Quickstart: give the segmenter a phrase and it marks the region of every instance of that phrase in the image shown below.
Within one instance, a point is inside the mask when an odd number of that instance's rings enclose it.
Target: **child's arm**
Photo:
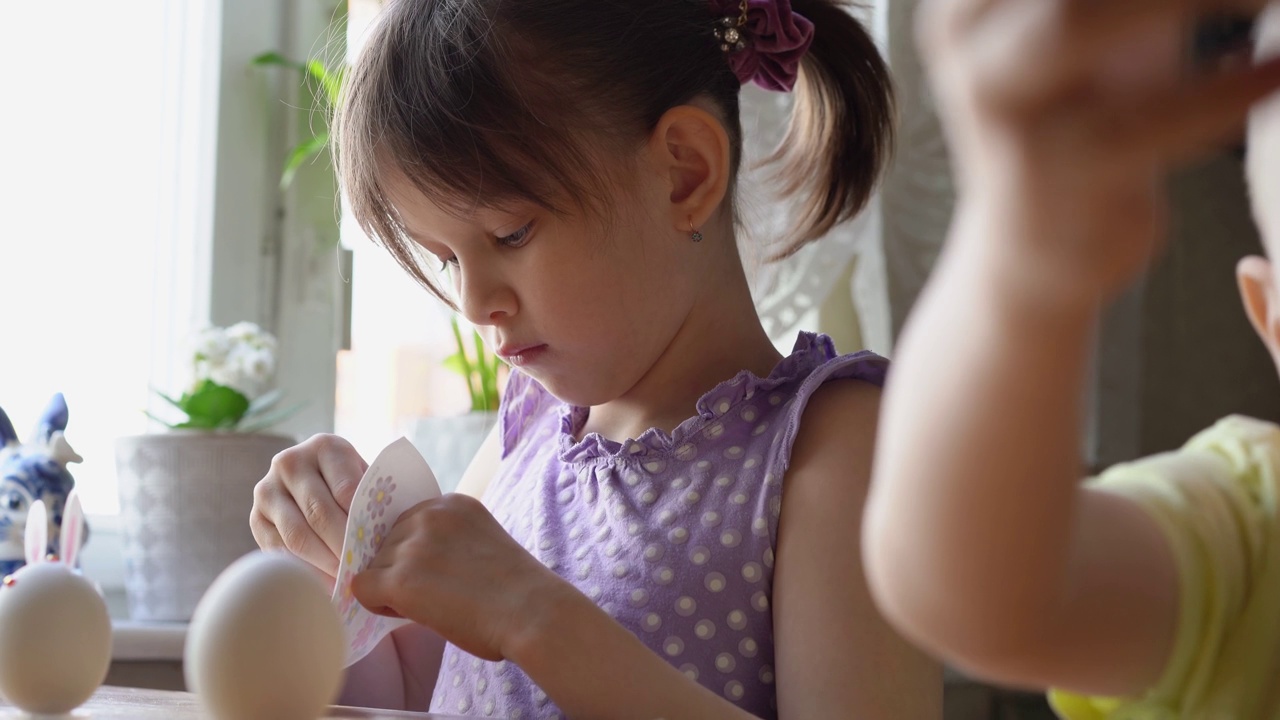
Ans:
[[[880,388],[858,381],[827,382],[813,397],[806,408],[784,483],[773,593],[773,608],[780,711],[783,718],[874,718],[878,720],[939,720],[942,716],[942,666],[905,640],[883,618],[870,597],[862,563],[861,531],[880,411]]]
[[[956,162],[963,193],[945,253],[900,342],[890,380],[866,533],[868,571],[883,610],[911,636],[956,664],[990,678],[1037,687],[1055,685],[1098,694],[1126,695],[1143,691],[1157,679],[1171,651],[1179,590],[1170,550],[1151,518],[1119,496],[1079,488],[1081,403],[1088,359],[1102,306],[1142,270],[1162,231],[1161,179],[1165,168],[1194,154],[1237,125],[1252,102],[1280,82],[1276,65],[1206,79],[1181,80],[1178,43],[1184,18],[1206,2],[1081,3],[1069,0],[935,0],[922,6],[920,36]],[[1261,7],[1261,0],[1242,0],[1236,5]]]
[[[940,667],[898,636],[880,616],[871,601],[862,572],[859,548],[863,500],[868,484],[880,390],[862,382],[831,382],[816,393],[805,413],[784,484],[773,589],[776,677],[780,718],[873,718],[877,720],[925,720],[941,718],[942,675]],[[683,676],[582,596],[574,594],[543,627],[534,628],[512,658],[572,717],[740,718],[746,715]]]
[[[961,224],[929,290],[924,295],[899,346],[883,418],[875,494],[867,522],[868,564],[885,613],[926,646],[965,669],[996,680],[1036,687],[1055,685],[1102,695],[1130,695],[1156,681],[1171,646],[1178,595],[1172,559],[1155,524],[1125,499],[1080,488],[1081,398],[1097,314],[1097,303],[1034,307],[1045,300],[1002,287],[1000,271],[982,267],[978,254],[963,246],[995,241],[996,228]]]

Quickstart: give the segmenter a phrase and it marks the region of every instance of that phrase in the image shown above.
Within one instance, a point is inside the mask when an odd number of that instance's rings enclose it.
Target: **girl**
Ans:
[[[881,607],[905,634],[972,673],[1009,684],[1070,689],[1051,698],[1063,718],[1280,719],[1280,613],[1280,427],[1246,418],[1229,418],[1193,439],[1183,450],[1118,468],[1083,486],[1077,482],[1081,396],[1102,307],[1140,273],[1160,240],[1163,172],[1229,136],[1253,102],[1280,87],[1280,61],[1188,76],[1181,68],[1185,30],[1202,12],[1259,8],[1260,0],[1180,0],[935,0],[925,7],[919,28],[965,189],[943,258],[904,335],[888,397],[865,533],[867,570]],[[1276,152],[1277,117],[1255,117],[1249,146],[1256,210],[1273,253],[1280,236],[1273,212]],[[1280,327],[1273,271],[1262,258],[1249,258],[1238,270],[1245,309],[1269,349],[1280,362]],[[1280,49],[1280,12],[1274,9],[1262,24],[1269,54]]]
[[[869,354],[837,357],[828,339],[803,334],[788,358],[775,352],[754,311],[736,241],[733,195],[742,150],[737,93],[745,81],[784,91],[798,82],[794,123],[777,157],[783,188],[801,207],[785,254],[861,209],[883,165],[891,135],[891,96],[885,67],[864,29],[830,0],[475,0],[407,0],[389,3],[351,74],[339,121],[340,171],[355,216],[425,287],[456,304],[513,367],[497,430],[469,469],[460,492],[404,514],[353,589],[362,605],[413,619],[350,672],[345,702],[507,718],[713,718],[938,717],[940,671],[890,631],[874,611],[862,575],[857,542],[885,361]],[[333,576],[347,508],[364,464],[342,440],[321,436],[283,454],[258,489],[251,525],[261,546],[287,548]],[[423,266],[432,257],[453,281],[449,294]]]

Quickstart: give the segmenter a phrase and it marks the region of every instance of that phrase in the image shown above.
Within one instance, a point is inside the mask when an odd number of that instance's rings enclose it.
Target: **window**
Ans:
[[[162,404],[149,389],[179,392],[189,378],[188,337],[205,325],[255,321],[280,335],[279,381],[289,397],[308,404],[278,430],[300,437],[333,429],[334,362],[349,316],[342,277],[349,254],[337,247],[331,171],[326,161],[306,167],[288,193],[278,191],[282,159],[308,128],[296,76],[250,67],[254,56],[273,49],[295,58],[317,52],[342,1],[134,0],[127,3],[8,3],[0,27],[0,59],[8,73],[0,148],[0,403],[22,435],[32,428],[53,392],[64,392],[71,412],[67,438],[86,461],[72,468],[96,533],[85,554],[86,569],[110,589],[120,569],[94,570],[92,562],[120,561],[113,547],[118,506],[114,462],[115,437],[161,429],[142,414]]]
[[[0,403],[22,437],[33,427],[54,391],[66,393],[70,411],[68,438],[86,462],[74,468],[89,513],[115,512],[113,442],[116,435],[144,432],[152,365],[154,248],[160,215],[163,115],[165,0],[138,0],[128,3],[77,3],[73,12],[63,3],[7,3],[0,29],[0,65],[18,71],[7,73],[4,131],[0,136],[0,300],[4,340],[0,349]]]

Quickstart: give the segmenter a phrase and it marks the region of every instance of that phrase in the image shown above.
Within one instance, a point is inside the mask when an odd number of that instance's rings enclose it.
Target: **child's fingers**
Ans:
[[[307,525],[300,511],[290,505],[280,504],[268,515],[266,511],[256,507],[252,510],[250,517],[250,529],[256,541],[263,550],[286,550],[317,568],[328,576],[336,577],[338,570],[338,556],[329,550],[321,539]]]
[[[1182,46],[1191,38],[1191,29],[1197,19],[1215,15],[1229,14],[1254,15],[1269,4],[1272,0],[1065,0],[1062,25],[1067,29],[1062,35],[1070,44],[1077,61],[1086,62],[1100,57],[1109,60],[1121,61],[1137,59],[1143,52],[1151,50],[1164,51],[1168,39],[1174,39]]]
[[[354,576],[351,582],[351,591],[354,598],[367,609],[376,613],[378,609],[384,608],[390,600],[388,592],[387,573],[384,569],[370,567]]]
[[[396,618],[404,617],[391,607],[395,603],[394,590],[396,584],[389,569],[372,567],[352,577],[351,589],[353,597],[366,609],[373,614]]]
[[[1238,130],[1253,104],[1280,89],[1280,57],[1258,65],[1213,76],[1190,87],[1184,87],[1160,100],[1146,105],[1130,125],[1131,131],[1123,141],[1133,150],[1175,164],[1192,160],[1228,139],[1233,131]]]
[[[962,47],[978,96],[997,106],[1032,111],[1064,94],[1074,94],[1082,85],[1111,84],[1146,86],[1174,83],[1193,19],[1221,12],[1253,12],[1265,6],[1268,0],[938,0],[922,9],[920,42],[924,51],[945,47]]]
[[[933,34],[940,47],[955,46],[962,61],[953,68],[966,75],[975,96],[989,108],[1021,115],[1049,110],[1064,97],[1078,97],[1081,91],[1105,82],[1110,73],[1134,78],[1130,84],[1149,84],[1153,77],[1169,78],[1177,66],[1182,42],[1181,19],[1188,11],[1185,4],[1208,0],[1164,0],[1153,5],[1151,0],[1117,0],[1108,3],[1095,0],[1005,0],[987,5],[979,21],[962,29],[954,24]]]
[[[344,515],[348,513],[356,490],[368,466],[355,448],[345,439],[335,435],[321,435],[311,439],[315,444],[315,457],[320,475],[326,482],[334,499]]]

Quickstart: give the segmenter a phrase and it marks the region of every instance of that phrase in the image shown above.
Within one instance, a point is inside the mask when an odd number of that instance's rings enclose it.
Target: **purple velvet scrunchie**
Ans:
[[[745,37],[746,47],[740,51],[728,53],[728,60],[739,81],[744,85],[751,82],[771,91],[789,92],[794,86],[798,73],[801,59],[808,50],[813,39],[814,27],[810,20],[792,11],[790,0],[748,0],[747,22],[741,29]],[[738,17],[740,13],[739,0],[709,0],[716,17]]]

